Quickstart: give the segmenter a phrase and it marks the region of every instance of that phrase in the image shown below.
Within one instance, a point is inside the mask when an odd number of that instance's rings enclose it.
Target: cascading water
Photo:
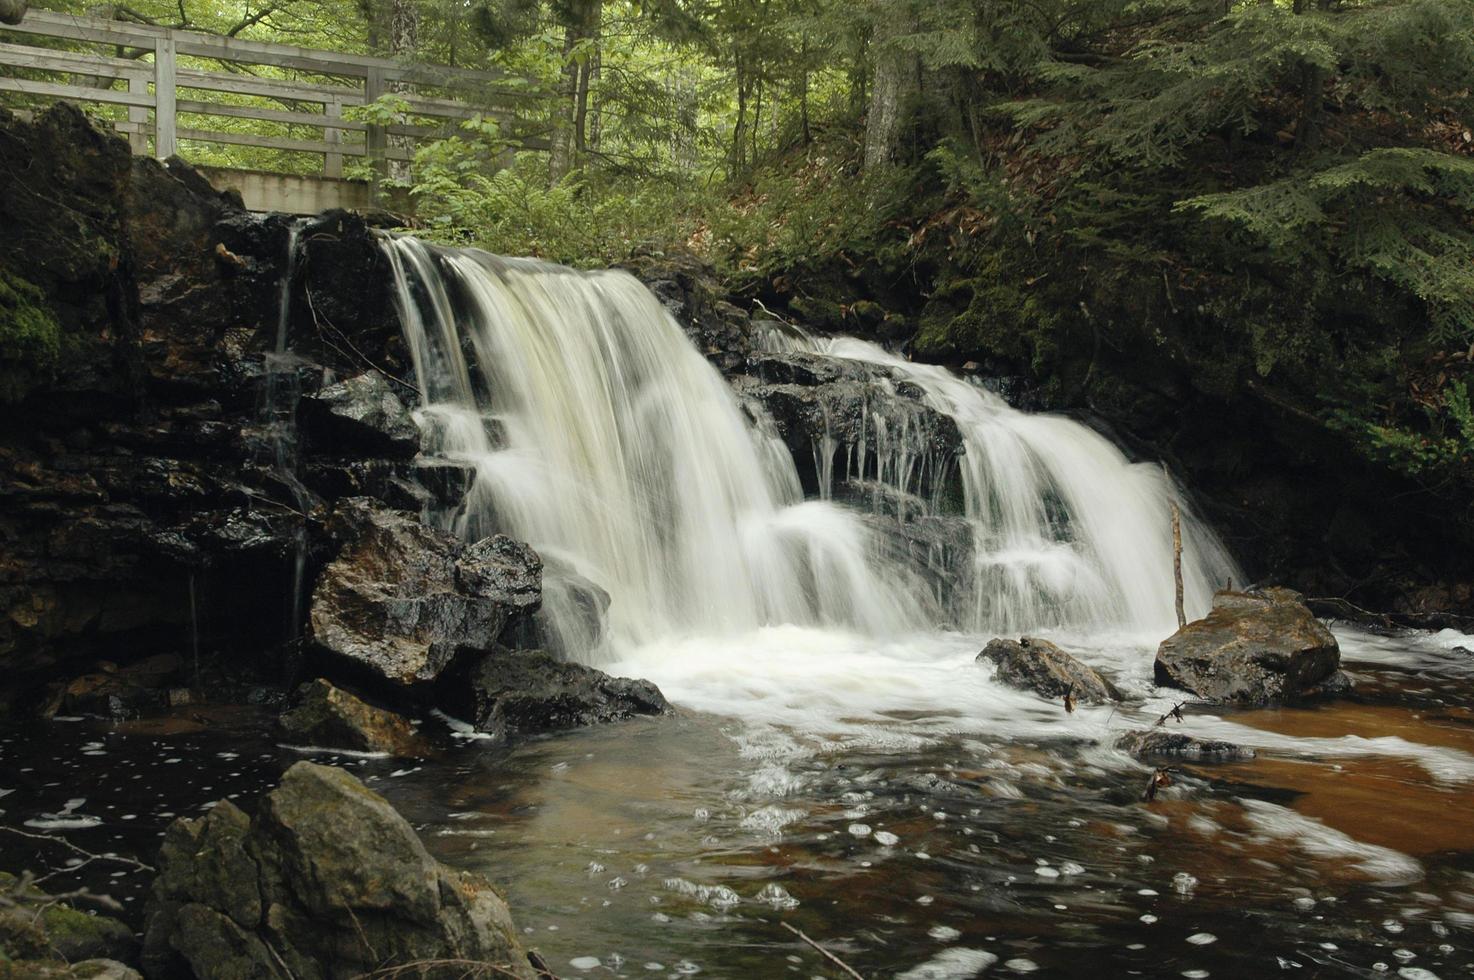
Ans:
[[[1187,508],[1165,472],[1156,466],[1130,463],[1108,440],[1084,425],[1059,416],[1026,413],[1013,409],[998,395],[936,366],[911,363],[873,344],[851,338],[809,339],[796,332],[769,337],[767,347],[784,352],[803,351],[873,365],[920,388],[926,404],[957,422],[965,450],[960,459],[964,508],[971,535],[971,592],[956,611],[959,626],[974,631],[1013,633],[1045,627],[1125,626],[1170,632],[1175,621],[1170,516],[1173,500]],[[1184,525],[1185,602],[1191,614],[1205,611],[1214,591],[1236,577],[1235,564],[1213,534],[1200,522],[1189,518]],[[904,493],[925,482],[916,471],[926,455],[916,439],[877,437],[875,480]],[[865,446],[849,447],[848,476],[866,474]],[[938,508],[936,492],[913,497],[924,509]],[[872,422],[884,434],[887,416],[879,410]]]
[[[784,349],[861,362],[922,391],[926,405],[954,420],[963,437],[961,474],[972,565],[967,603],[943,610],[914,557],[887,546],[872,514],[825,499],[803,501],[794,461],[760,411],[751,422],[733,393],[650,292],[623,271],[589,273],[398,238],[385,241],[434,450],[475,466],[476,480],[453,523],[471,537],[501,529],[528,540],[550,560],[544,612],[569,655],[586,655],[575,582],[584,577],[611,593],[610,636],[616,654],[671,637],[731,635],[778,624],[831,627],[881,639],[946,626],[975,632],[1107,627],[1170,632],[1174,622],[1169,512],[1175,490],[1158,467],[1130,463],[1105,438],[1066,418],[1027,415],[940,368],[915,365],[854,339],[816,342],[795,333],[781,339]],[[914,446],[909,418],[878,411],[870,421],[875,458],[867,468],[864,445],[848,447],[847,467],[907,492],[940,484],[941,465]],[[1189,611],[1205,610],[1214,588],[1234,574],[1232,562],[1208,530],[1188,515],[1184,563]],[[817,455],[833,460],[832,440]]]
[[[791,460],[748,422],[725,384],[648,291],[626,272],[583,273],[525,260],[508,260],[473,251],[432,249],[410,238],[386,242],[397,280],[401,313],[436,449],[475,465],[478,478],[456,522],[465,534],[507,529],[555,560],[545,591],[545,612],[570,654],[581,654],[568,639],[580,617],[563,566],[609,591],[611,639],[617,644],[638,644],[671,634],[730,633],[776,623],[841,626],[883,635],[932,624],[928,602],[918,601],[908,569],[885,565],[857,516],[825,501],[802,501]]]
[[[275,474],[292,496],[303,521],[294,532],[293,575],[287,617],[286,635],[290,642],[298,638],[302,616],[307,540],[305,522],[312,505],[311,494],[299,479],[297,471],[298,454],[296,412],[301,393],[298,369],[302,362],[289,349],[291,317],[291,292],[297,268],[300,234],[306,223],[306,219],[296,219],[288,226],[284,268],[279,289],[275,349],[266,355],[264,365],[266,373],[261,415],[266,425]]]

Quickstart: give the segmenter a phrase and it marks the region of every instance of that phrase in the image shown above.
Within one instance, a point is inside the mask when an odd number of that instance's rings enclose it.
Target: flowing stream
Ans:
[[[439,858],[484,872],[506,890],[518,924],[560,976],[839,977],[839,968],[783,927],[796,927],[868,976],[912,980],[1004,976],[1468,976],[1474,960],[1474,636],[1416,633],[1377,636],[1337,627],[1356,697],[1307,709],[1192,709],[1170,730],[1256,748],[1252,761],[1180,766],[1150,806],[1141,801],[1150,769],[1112,747],[1122,732],[1153,726],[1175,700],[1152,682],[1153,649],[1174,627],[1170,508],[1184,512],[1186,611],[1201,615],[1217,585],[1242,574],[1160,465],[1131,462],[1102,435],[1065,417],[1022,414],[979,385],[850,338],[762,337],[748,368],[841,379],[829,393],[798,393],[768,378],[728,385],[650,292],[623,272],[587,272],[386,238],[430,449],[475,471],[461,506],[432,516],[470,538],[502,530],[533,543],[546,562],[543,640],[611,672],[651,678],[680,709],[676,716],[592,728],[510,747],[442,731],[428,758],[411,761],[316,752],[317,760],[351,768],[407,815]],[[0,729],[0,814],[7,823],[65,835],[90,850],[150,857],[169,821],[231,798],[248,809],[301,754],[268,738],[268,708],[200,706],[164,719],[110,725],[77,718]],[[1046,635],[1110,677],[1129,697],[1118,706],[1064,707],[999,684],[975,655],[991,636]],[[148,876],[65,854],[42,856],[78,883],[119,896],[137,923]],[[763,397],[775,385],[823,410],[807,446],[782,429]],[[0,866],[31,866],[29,839],[0,834]],[[607,627],[589,614],[600,589],[608,595]]]
[[[589,651],[564,643],[569,655],[614,661],[670,640],[695,636],[722,638],[779,626],[818,628],[880,640],[936,629],[1005,632],[1046,628],[1169,631],[1174,623],[1170,508],[1178,492],[1159,467],[1131,463],[1103,437],[1071,419],[1018,413],[996,396],[939,368],[912,364],[856,339],[794,343],[815,355],[864,363],[920,389],[926,405],[955,422],[964,445],[960,466],[972,593],[957,611],[940,607],[922,569],[885,543],[861,509],[826,499],[804,500],[794,459],[766,426],[753,423],[734,394],[651,293],[625,272],[585,272],[466,250],[438,249],[402,237],[385,243],[395,269],[400,309],[436,451],[476,466],[476,484],[454,522],[464,534],[504,529],[559,560],[550,578],[548,618],[558,636],[573,636],[580,612],[559,600],[559,568],[569,566],[611,595],[609,649]],[[1187,514],[1183,565],[1187,610],[1200,615],[1216,588],[1236,575],[1232,561],[1207,528]],[[866,419],[889,458],[867,467],[895,490],[908,493],[926,448],[905,436],[908,417],[877,402]],[[856,470],[867,472],[863,444]]]

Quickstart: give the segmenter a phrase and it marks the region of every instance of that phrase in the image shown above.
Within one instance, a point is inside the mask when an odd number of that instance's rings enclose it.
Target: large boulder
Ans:
[[[308,426],[317,440],[338,455],[377,454],[395,458],[411,458],[420,450],[420,430],[401,398],[395,384],[378,371],[369,371],[354,377],[326,386],[314,394],[304,397],[299,410],[304,424]]]
[[[299,687],[290,706],[278,719],[278,729],[285,738],[299,745],[404,756],[422,756],[429,749],[405,717],[372,705],[320,678]]]
[[[1155,662],[1156,683],[1182,688],[1207,701],[1258,704],[1281,701],[1341,690],[1350,685],[1338,670],[1341,652],[1334,636],[1305,605],[1298,593],[1280,587],[1244,592],[1219,591],[1207,616],[1184,626],[1160,645]]]
[[[466,545],[455,536],[423,524],[415,514],[389,509],[366,497],[343,500],[329,523],[329,532],[345,542],[339,556],[326,567],[313,591],[309,620],[312,639],[318,646],[364,670],[374,678],[404,689],[434,680],[461,650],[489,650],[508,626],[537,610],[541,596],[541,559],[527,546],[501,534]]]
[[[1121,693],[1099,673],[1047,640],[1033,637],[1025,637],[1017,641],[1000,638],[993,639],[976,658],[977,662],[992,661],[997,667],[996,679],[1011,687],[1035,692],[1047,698],[1061,698],[1069,692],[1075,700],[1085,703],[1104,703],[1121,699]]]
[[[613,677],[593,668],[560,660],[543,651],[499,650],[467,660],[443,677],[436,698],[447,712],[471,722],[478,730],[505,738],[535,734],[627,719],[637,715],[658,715],[671,710],[662,693],[650,681]]]
[[[254,819],[224,800],[202,818],[176,820],[167,830],[146,915],[144,966],[150,977],[246,977],[339,980],[416,963],[401,975],[419,977],[464,977],[467,963],[485,964],[499,975],[536,980],[505,903],[486,879],[436,863],[409,825],[389,804],[345,771],[299,761],[261,803]]]

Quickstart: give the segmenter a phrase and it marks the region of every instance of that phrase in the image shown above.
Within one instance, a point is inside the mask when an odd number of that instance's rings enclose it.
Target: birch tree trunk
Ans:
[[[891,2],[880,6],[870,45],[874,63],[870,105],[866,126],[864,168],[870,170],[894,162],[903,142],[909,112],[920,89],[920,66],[915,54],[898,50],[893,41],[915,31],[915,16],[908,4]]]
[[[414,60],[418,47],[419,11],[415,0],[392,0],[389,12],[389,35],[391,51],[395,56],[404,60]],[[411,167],[408,161],[389,161],[389,174],[395,181],[408,181],[411,175]],[[412,136],[390,135],[388,145],[412,153],[415,144]],[[405,92],[410,89],[405,83],[396,83],[393,90],[397,92]]]

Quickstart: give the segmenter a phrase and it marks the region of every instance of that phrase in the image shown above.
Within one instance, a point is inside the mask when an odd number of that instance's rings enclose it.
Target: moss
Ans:
[[[0,267],[0,401],[15,401],[37,377],[50,375],[60,361],[63,349],[63,332],[41,290],[28,281]]]

